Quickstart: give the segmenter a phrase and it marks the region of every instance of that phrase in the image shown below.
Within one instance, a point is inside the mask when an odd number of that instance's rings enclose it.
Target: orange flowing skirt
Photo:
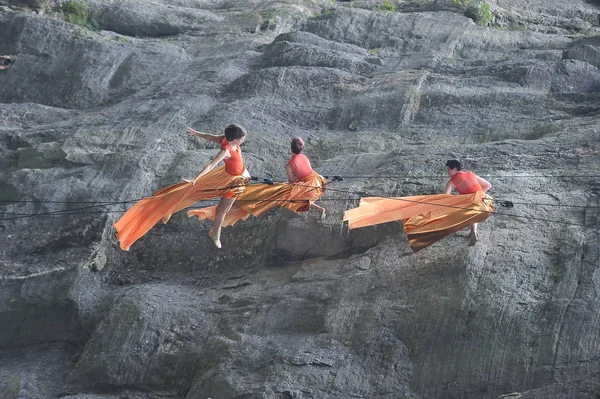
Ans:
[[[346,211],[343,220],[347,221],[350,229],[359,228],[394,221],[402,220],[403,224],[411,249],[416,252],[453,233],[472,224],[486,220],[494,210],[493,198],[480,191],[471,194],[457,195],[444,194],[419,196],[384,198],[380,197],[369,197],[361,198],[359,207]]]
[[[199,201],[221,197],[232,198],[241,194],[249,180],[250,176],[246,170],[243,175],[231,175],[225,171],[225,167],[220,167],[201,177],[194,185],[188,182],[180,182],[164,188],[156,192],[150,197],[142,199],[134,205],[114,224],[121,249],[128,251],[131,245],[149,231],[161,219],[166,224],[171,215]]]
[[[270,210],[278,207],[282,207],[296,213],[308,211],[312,203],[320,198],[325,193],[327,180],[315,172],[300,181],[296,183],[274,183],[273,185],[261,184],[251,185],[247,186],[242,194],[237,197],[233,207],[226,215],[223,223],[223,227],[229,226],[233,225],[240,220],[245,220],[251,215],[258,217]],[[216,206],[202,208],[191,210],[187,212],[188,217],[196,216],[199,220],[208,219],[214,220],[216,212]]]

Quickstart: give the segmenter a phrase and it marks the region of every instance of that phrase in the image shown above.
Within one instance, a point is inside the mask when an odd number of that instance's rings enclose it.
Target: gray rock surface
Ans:
[[[492,17],[486,27],[476,23],[468,8],[449,0],[398,2],[395,12],[382,10],[383,1],[229,1],[155,0],[151,2],[94,0],[85,2],[100,31],[65,23],[51,8],[53,2],[0,1],[0,54],[10,54],[16,62],[0,74],[0,381],[0,398],[48,399],[185,398],[189,399],[282,398],[596,398],[600,393],[599,305],[600,279],[600,57],[598,3],[591,1],[495,0],[488,3]],[[244,146],[245,161],[253,175],[283,179],[291,136],[304,136],[313,166],[324,175],[343,175],[344,181],[331,183],[322,201],[328,215],[323,221],[278,210],[223,230],[223,250],[216,250],[206,235],[209,224],[177,214],[165,225],[158,225],[126,252],[119,250],[112,225],[132,201],[197,172],[217,151],[214,145],[186,136],[186,126],[216,133],[234,121],[250,131]],[[502,209],[481,225],[481,240],[471,248],[464,232],[459,232],[413,255],[399,222],[350,231],[341,222],[343,211],[357,205],[360,194],[395,196],[440,193],[446,181],[444,162],[455,157],[492,182],[494,198],[514,201],[514,209]]]

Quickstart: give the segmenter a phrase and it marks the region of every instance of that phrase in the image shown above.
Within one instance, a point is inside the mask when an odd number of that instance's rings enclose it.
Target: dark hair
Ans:
[[[247,132],[245,128],[240,125],[236,124],[231,124],[226,127],[224,131],[227,141],[231,141],[242,138],[243,137],[247,135]]]
[[[305,144],[302,138],[300,137],[294,137],[292,140],[291,145],[291,149],[294,154],[300,154],[303,150],[305,148]]]
[[[457,171],[461,171],[463,166],[461,162],[457,160],[448,160],[445,165],[447,167],[450,169],[457,169]]]

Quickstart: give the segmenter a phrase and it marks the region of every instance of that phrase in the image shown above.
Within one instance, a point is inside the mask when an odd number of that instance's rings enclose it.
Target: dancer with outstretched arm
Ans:
[[[196,177],[164,188],[156,192],[150,197],[142,199],[133,206],[114,224],[121,249],[128,250],[132,244],[144,235],[160,220],[167,223],[171,215],[199,201],[208,199],[221,198],[217,206],[214,226],[208,233],[217,248],[221,248],[220,236],[223,220],[235,201],[235,198],[241,194],[250,179],[250,175],[244,164],[240,146],[244,141],[247,135],[246,129],[239,125],[233,124],[226,127],[223,135],[205,134],[188,127],[188,133],[192,136],[200,137],[220,144],[220,150],[209,163],[200,171]],[[222,160],[225,166],[215,168]]]
[[[284,208],[296,213],[307,212],[311,209],[317,210],[322,220],[325,216],[325,209],[313,203],[325,193],[327,182],[325,178],[313,170],[309,160],[302,152],[305,147],[304,141],[299,137],[294,137],[291,143],[292,157],[286,164],[288,183],[261,184],[249,185],[236,200],[234,206],[224,219],[223,226],[230,226],[241,220],[245,220],[251,215],[258,217],[270,210],[279,207]],[[188,216],[196,216],[199,220],[208,219],[215,219],[217,208],[213,206],[187,211]]]

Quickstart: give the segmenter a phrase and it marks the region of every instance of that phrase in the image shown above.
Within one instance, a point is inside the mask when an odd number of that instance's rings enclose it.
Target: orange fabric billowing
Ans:
[[[452,182],[454,185],[456,190],[461,194],[469,194],[474,193],[478,191],[482,191],[482,188],[477,179],[477,175],[471,172],[467,172],[459,171],[455,175],[451,177]]]
[[[494,210],[494,205],[492,197],[485,195],[482,199],[465,205],[459,209],[449,209],[443,214],[437,214],[437,217],[426,217],[426,215],[419,215],[403,220],[404,229],[407,234],[410,247],[416,252],[426,247],[451,234],[475,223],[481,222],[485,220],[491,215]]]
[[[387,198],[377,197],[371,197],[361,198],[359,207],[346,211],[344,215],[344,221],[348,221],[349,229],[359,228],[388,222],[402,220],[404,228],[409,240],[409,244],[415,252],[428,246],[450,234],[474,223],[483,221],[490,216],[494,209],[492,198],[481,191],[472,194],[456,195],[444,194],[420,196]]]
[[[243,209],[236,205],[234,205],[226,215],[222,224],[222,227],[232,226],[239,221],[247,219],[251,215]],[[187,213],[188,217],[196,216],[200,220],[209,219],[214,221],[216,213],[217,206],[211,206],[202,208],[190,210]],[[249,186],[250,188],[254,186]]]
[[[308,211],[312,202],[317,200],[325,193],[327,180],[318,174],[314,172],[297,183],[276,183],[272,185],[263,184],[251,185],[247,186],[242,194],[237,197],[233,207],[227,214],[224,219],[223,226],[230,226],[234,224],[238,221],[247,219],[251,214],[257,218],[275,207],[282,207],[296,213]],[[187,216],[197,216],[199,220],[208,219],[214,219],[216,210],[216,206],[212,206],[188,211]]]
[[[225,164],[225,168],[228,173],[232,175],[239,175],[243,174],[244,170],[246,169],[243,160],[240,146],[238,145],[234,151],[233,147],[229,143],[225,137],[221,142],[221,150],[229,150],[230,158],[222,159]]]
[[[257,217],[276,207],[283,207],[295,213],[308,211],[312,202],[318,200],[325,192],[327,181],[317,173],[313,172],[297,183],[276,183],[272,185],[259,185],[253,186],[249,192],[237,197],[236,204],[251,214]]]
[[[188,182],[182,182],[169,186],[157,191],[150,197],[144,198],[131,207],[114,225],[121,248],[127,251],[133,243],[145,234],[161,219],[166,223],[171,215],[199,201],[230,195],[236,196],[242,193],[251,176],[245,170],[243,175],[233,176],[226,172],[225,167],[220,167],[203,176],[193,185]]]

